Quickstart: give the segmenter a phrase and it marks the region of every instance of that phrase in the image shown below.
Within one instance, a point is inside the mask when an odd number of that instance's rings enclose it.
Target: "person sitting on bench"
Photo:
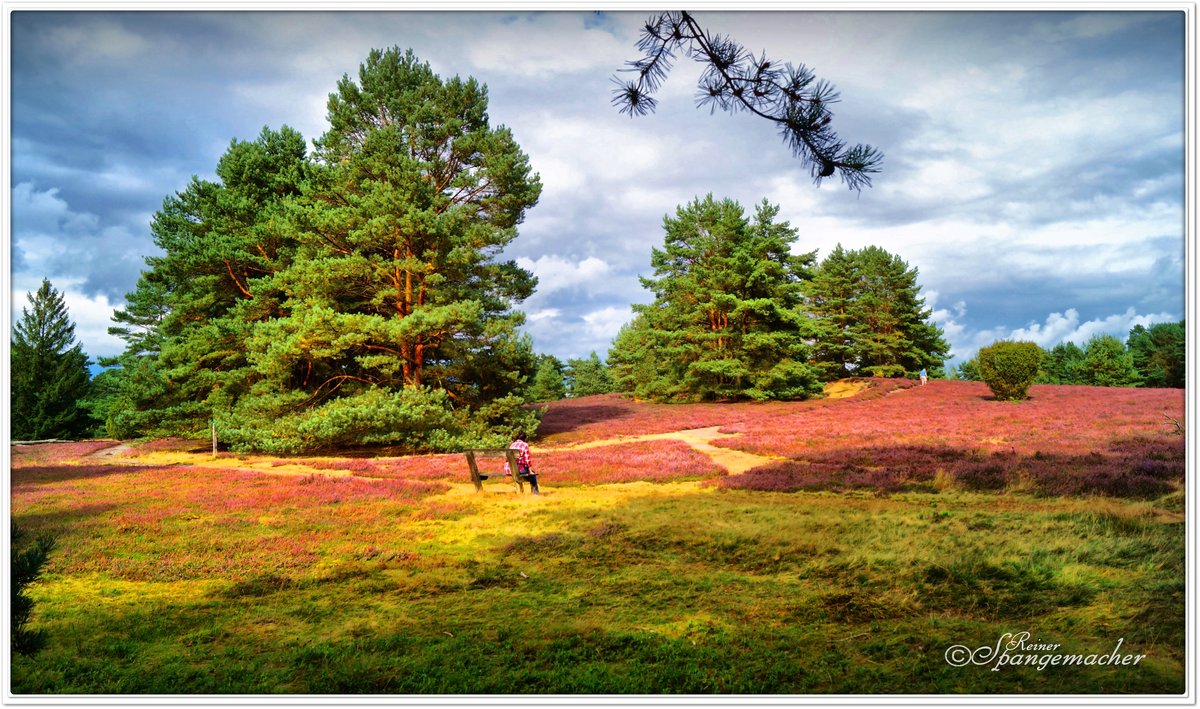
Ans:
[[[526,434],[522,431],[517,434],[508,448],[517,450],[517,463],[519,479],[529,480],[532,494],[540,495],[536,474],[531,469],[531,462],[530,449],[526,441]],[[512,474],[506,461],[505,468],[505,474]]]

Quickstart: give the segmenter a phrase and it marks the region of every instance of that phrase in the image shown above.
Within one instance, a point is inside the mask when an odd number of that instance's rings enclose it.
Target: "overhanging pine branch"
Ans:
[[[664,82],[677,52],[704,64],[696,100],[699,107],[709,106],[710,111],[747,112],[778,124],[784,142],[809,169],[817,185],[836,173],[851,190],[870,185],[870,175],[879,171],[883,156],[874,146],[860,144],[848,147],[832,129],[830,105],[838,101],[838,94],[830,83],[817,79],[805,65],[779,64],[762,54],[755,56],[731,38],[706,32],[687,11],[663,12],[647,21],[637,46],[644,56],[628,63],[623,71],[635,74],[636,79],[624,80],[614,77],[613,105],[631,116],[651,114],[658,105],[653,95]]]

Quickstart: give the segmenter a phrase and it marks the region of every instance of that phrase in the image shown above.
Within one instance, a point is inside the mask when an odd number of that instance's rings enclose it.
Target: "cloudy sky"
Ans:
[[[408,47],[442,76],[474,76],[489,87],[491,121],[510,127],[545,186],[507,254],[539,276],[539,291],[523,305],[536,350],[565,358],[605,352],[634,303],[649,300],[636,277],[649,274],[650,248],[663,243],[662,218],[698,195],[734,198],[747,209],[767,198],[800,233],[796,251],[879,245],[918,268],[924,295],[959,361],[997,338],[1031,339],[1045,346],[1107,332],[1123,338],[1133,325],[1183,319],[1185,294],[1185,57],[1187,18],[1182,12],[879,11],[695,11],[700,23],[780,62],[804,63],[841,91],[833,125],[846,142],[873,144],[885,154],[882,172],[859,194],[832,180],[817,187],[768,122],[746,115],[711,114],[693,104],[699,65],[682,59],[665,84],[656,114],[632,119],[610,106],[613,73],[638,55],[634,42],[650,10],[618,12],[284,12],[17,11],[10,14],[10,215],[6,225],[13,321],[45,276],[65,295],[79,338],[93,357],[118,353],[124,343],[106,334],[110,316],[135,285],[145,257],[156,254],[149,229],[152,214],[194,175],[209,179],[231,139],[253,140],[264,126],[292,125],[311,142],[325,131],[325,101],[341,76],[355,73],[371,48]]]

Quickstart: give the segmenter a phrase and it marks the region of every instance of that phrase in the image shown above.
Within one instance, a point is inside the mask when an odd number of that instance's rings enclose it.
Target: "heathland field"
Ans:
[[[44,650],[12,659],[12,692],[19,694],[400,694],[617,693],[856,694],[934,693],[1175,694],[1185,690],[1184,391],[1036,385],[1025,403],[996,402],[982,383],[879,381],[843,383],[830,398],[804,403],[655,405],[610,395],[551,403],[532,447],[543,495],[521,495],[502,479],[488,480],[477,494],[461,454],[403,457],[383,450],[289,459],[221,453],[214,458],[203,441],[89,442],[12,447],[11,516],[29,536],[52,535],[58,540],[42,577],[31,589]]]

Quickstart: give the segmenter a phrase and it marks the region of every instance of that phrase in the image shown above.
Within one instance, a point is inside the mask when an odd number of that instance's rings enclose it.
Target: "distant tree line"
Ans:
[[[594,350],[586,358],[569,358],[565,363],[554,355],[542,354],[537,355],[537,368],[532,382],[526,391],[526,398],[533,402],[543,402],[557,400],[567,397],[580,397],[610,393],[616,389],[606,364]]]
[[[1184,388],[1186,367],[1186,332],[1185,321],[1133,326],[1124,342],[1111,334],[1097,334],[1090,338],[1082,347],[1070,341],[1060,343],[1048,349],[1041,348],[1040,365],[1033,380],[1034,384],[1066,384],[1129,387]],[[983,382],[978,356],[958,364],[950,374],[951,378]]]

